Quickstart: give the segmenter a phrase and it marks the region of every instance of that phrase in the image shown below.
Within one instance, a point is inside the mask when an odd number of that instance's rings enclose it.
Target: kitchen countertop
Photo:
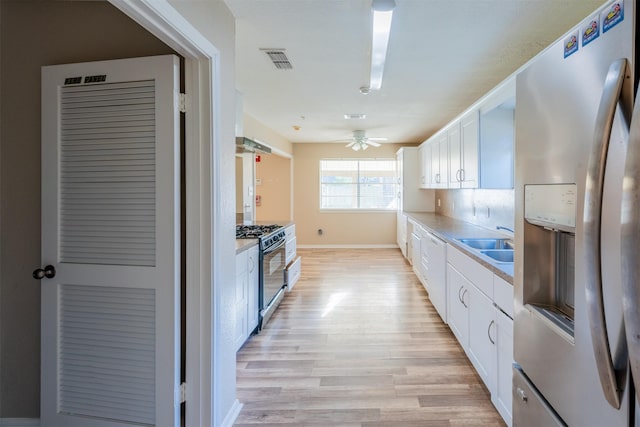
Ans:
[[[236,245],[235,243],[236,250],[236,254],[240,253],[258,244],[259,239],[255,238],[250,238],[252,239],[236,239]]]
[[[456,240],[462,238],[514,238],[511,236],[463,221],[433,213],[417,212],[402,212],[410,219],[429,229],[434,234],[481,264],[512,285],[514,270],[513,263],[505,263],[493,262],[482,256],[475,250]]]

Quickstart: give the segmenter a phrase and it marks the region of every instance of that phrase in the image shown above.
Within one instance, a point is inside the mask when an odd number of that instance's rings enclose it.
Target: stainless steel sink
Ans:
[[[514,253],[513,249],[493,249],[489,250],[482,250],[479,252],[491,258],[497,262],[506,263],[513,263],[514,257]]]
[[[460,242],[472,248],[481,250],[494,249],[502,250],[503,249],[513,249],[514,245],[513,240],[509,239],[491,238],[464,238],[462,239],[458,239]]]

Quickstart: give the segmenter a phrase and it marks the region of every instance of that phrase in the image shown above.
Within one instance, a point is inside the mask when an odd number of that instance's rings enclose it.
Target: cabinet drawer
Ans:
[[[291,237],[295,236],[295,224],[293,224],[291,225],[286,227],[285,230],[285,236],[286,240],[290,239]]]
[[[286,240],[285,245],[285,264],[288,264],[295,258],[297,250],[296,247],[296,237],[294,236],[291,238]]]
[[[289,292],[290,292],[299,279],[301,275],[301,257],[299,257],[286,267],[285,272],[285,284]]]
[[[448,246],[446,255],[447,257],[447,261],[452,265],[471,282],[486,295],[493,300],[493,272],[484,267],[476,261],[466,255],[454,247],[450,245]]]

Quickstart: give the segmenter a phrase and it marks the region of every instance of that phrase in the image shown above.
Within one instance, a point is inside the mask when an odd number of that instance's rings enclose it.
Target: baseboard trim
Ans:
[[[0,427],[40,427],[40,418],[0,418]]]
[[[232,427],[236,420],[243,406],[243,404],[236,399],[222,422],[221,427]]]
[[[297,244],[297,247],[303,249],[394,249],[392,248],[399,249],[399,246],[396,244],[361,244],[331,245],[309,245]]]

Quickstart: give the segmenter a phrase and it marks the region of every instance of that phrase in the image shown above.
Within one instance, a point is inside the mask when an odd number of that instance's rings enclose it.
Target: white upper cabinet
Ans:
[[[509,189],[514,187],[514,159],[515,127],[514,123],[515,113],[515,78],[511,81],[508,81],[493,93],[480,108],[480,148],[479,152],[480,176],[479,188],[496,189]]]
[[[426,212],[433,211],[434,207],[433,197],[429,197],[428,193],[420,189],[425,188],[422,184],[423,174],[423,169],[421,157],[423,153],[421,152],[422,148],[412,147],[403,147],[396,152],[396,157],[398,176],[399,191],[398,196],[398,211]],[[420,176],[420,184],[419,186],[416,177]]]
[[[448,140],[448,146],[449,154],[448,159],[449,163],[448,168],[448,184],[449,188],[460,188],[460,183],[462,179],[462,174],[463,152],[461,145],[460,121],[456,121],[447,128]]]
[[[460,121],[455,123],[449,130],[449,188],[477,188],[478,184],[478,163],[479,159],[478,154],[478,110],[473,110],[462,117]]]
[[[431,188],[430,184],[431,174],[431,145],[427,142],[425,142],[420,145],[418,149],[419,169],[419,187],[423,189]]]
[[[430,178],[428,181],[428,188],[447,188],[448,184],[448,130],[445,130],[430,139],[428,144],[431,148],[430,174]]]
[[[464,116],[461,120],[461,139],[462,155],[461,171],[460,175],[461,179],[460,184],[462,188],[477,188],[479,179],[479,127],[478,112],[474,110]]]
[[[498,189],[513,188],[514,164],[514,156],[515,78],[511,77],[503,82],[460,116],[439,131],[420,146],[421,153],[420,188],[477,188]]]

